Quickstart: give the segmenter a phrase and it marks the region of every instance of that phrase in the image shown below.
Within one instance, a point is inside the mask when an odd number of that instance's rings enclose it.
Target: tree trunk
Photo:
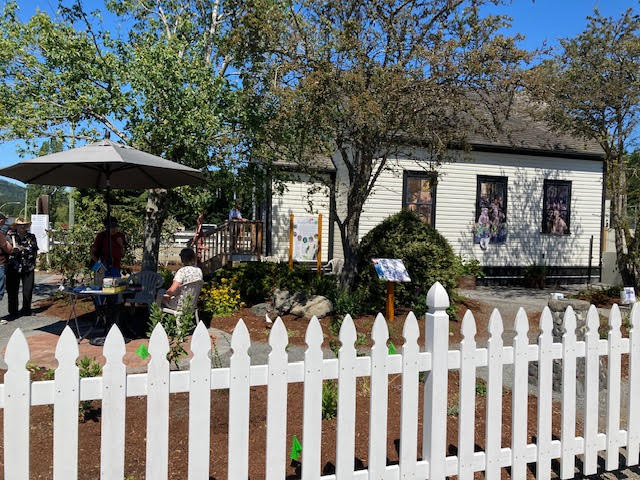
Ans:
[[[163,224],[167,216],[168,193],[166,190],[154,189],[148,191],[148,197],[146,209],[144,233],[144,240],[142,262],[142,270],[157,271],[161,233]]]
[[[632,244],[632,237],[629,228],[627,209],[627,193],[626,170],[623,158],[619,158],[609,162],[609,184],[612,195],[611,202],[611,221],[615,236],[615,240],[617,264],[624,285],[629,286],[636,286],[636,270],[635,266],[638,261],[635,257],[635,249]]]
[[[359,243],[359,225],[360,213],[362,210],[362,205],[359,206],[357,214],[352,215],[340,228],[342,248],[343,246],[344,262],[343,269],[340,276],[340,283],[343,288],[349,291],[353,290],[357,276],[358,247]]]

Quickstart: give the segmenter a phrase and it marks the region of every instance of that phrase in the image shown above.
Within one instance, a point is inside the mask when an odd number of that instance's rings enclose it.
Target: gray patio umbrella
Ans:
[[[107,221],[110,221],[111,213],[110,191],[112,188],[127,189],[170,188],[185,185],[201,184],[205,181],[200,171],[112,141],[107,139],[84,146],[23,161],[0,170],[0,176],[16,179],[28,184],[34,184],[104,189],[107,206]],[[109,247],[109,262],[111,257],[111,237],[107,234]]]

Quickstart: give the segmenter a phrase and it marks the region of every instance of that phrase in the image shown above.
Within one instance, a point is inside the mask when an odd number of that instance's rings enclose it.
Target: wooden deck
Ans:
[[[262,255],[263,239],[263,221],[239,220],[231,220],[204,234],[196,243],[196,249],[200,266],[204,274],[209,274],[233,261],[259,261]]]

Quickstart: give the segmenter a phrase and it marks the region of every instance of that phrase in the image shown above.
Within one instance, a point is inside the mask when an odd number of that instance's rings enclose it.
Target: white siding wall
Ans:
[[[323,264],[328,260],[329,198],[328,190],[324,187],[319,191],[308,193],[313,186],[307,175],[298,175],[296,180],[285,181],[286,190],[281,194],[274,192],[272,200],[272,255],[276,255],[283,261],[288,261],[289,241],[289,216],[291,212],[296,216],[315,216],[322,213],[323,219],[322,245],[321,247]]]
[[[439,178],[436,193],[436,227],[447,239],[456,253],[469,257],[474,256],[487,266],[511,266],[541,263],[552,266],[588,266],[590,236],[594,236],[592,264],[597,268],[600,242],[602,183],[602,162],[597,161],[483,152],[474,152],[469,156],[438,166]],[[508,225],[508,236],[506,244],[491,244],[486,251],[473,243],[472,226],[474,221],[477,181],[477,175],[508,177],[507,219]],[[360,237],[364,236],[386,217],[399,211],[402,207],[403,170],[422,171],[426,164],[405,160],[396,160],[392,171],[383,172],[372,194],[365,204],[360,225]],[[570,236],[557,236],[541,233],[544,178],[572,181]],[[303,202],[298,197],[305,184],[299,184],[300,188],[282,200],[274,199],[274,244],[288,244],[287,232],[276,234],[275,224],[284,220],[276,218],[275,206],[278,201],[280,210],[287,212]],[[342,257],[339,230],[335,227],[334,257]]]

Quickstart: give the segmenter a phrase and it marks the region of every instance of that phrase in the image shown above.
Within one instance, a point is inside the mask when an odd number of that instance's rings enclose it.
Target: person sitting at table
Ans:
[[[175,310],[179,310],[182,299],[176,296],[177,291],[182,285],[196,281],[204,280],[202,270],[196,264],[197,257],[195,251],[190,248],[183,248],[180,253],[180,258],[183,265],[176,273],[170,288],[166,290],[162,289],[158,292],[156,303],[162,308],[166,307]],[[192,300],[197,302],[197,299]]]
[[[105,220],[105,229],[97,234],[90,250],[91,258],[94,262],[101,261],[105,266],[105,277],[121,277],[121,264],[125,251],[127,245],[125,235],[118,230],[118,221],[114,217],[109,220]],[[111,238],[111,249],[109,249],[109,234]]]
[[[30,316],[32,313],[31,308],[32,296],[34,285],[34,273],[36,262],[38,247],[36,237],[32,233],[26,232],[31,223],[19,216],[10,227],[11,232],[9,236],[13,249],[8,258],[6,274],[6,286],[8,297],[8,308],[9,314],[13,317],[18,316],[18,295],[20,283],[22,282],[22,309],[20,314],[24,316]]]

